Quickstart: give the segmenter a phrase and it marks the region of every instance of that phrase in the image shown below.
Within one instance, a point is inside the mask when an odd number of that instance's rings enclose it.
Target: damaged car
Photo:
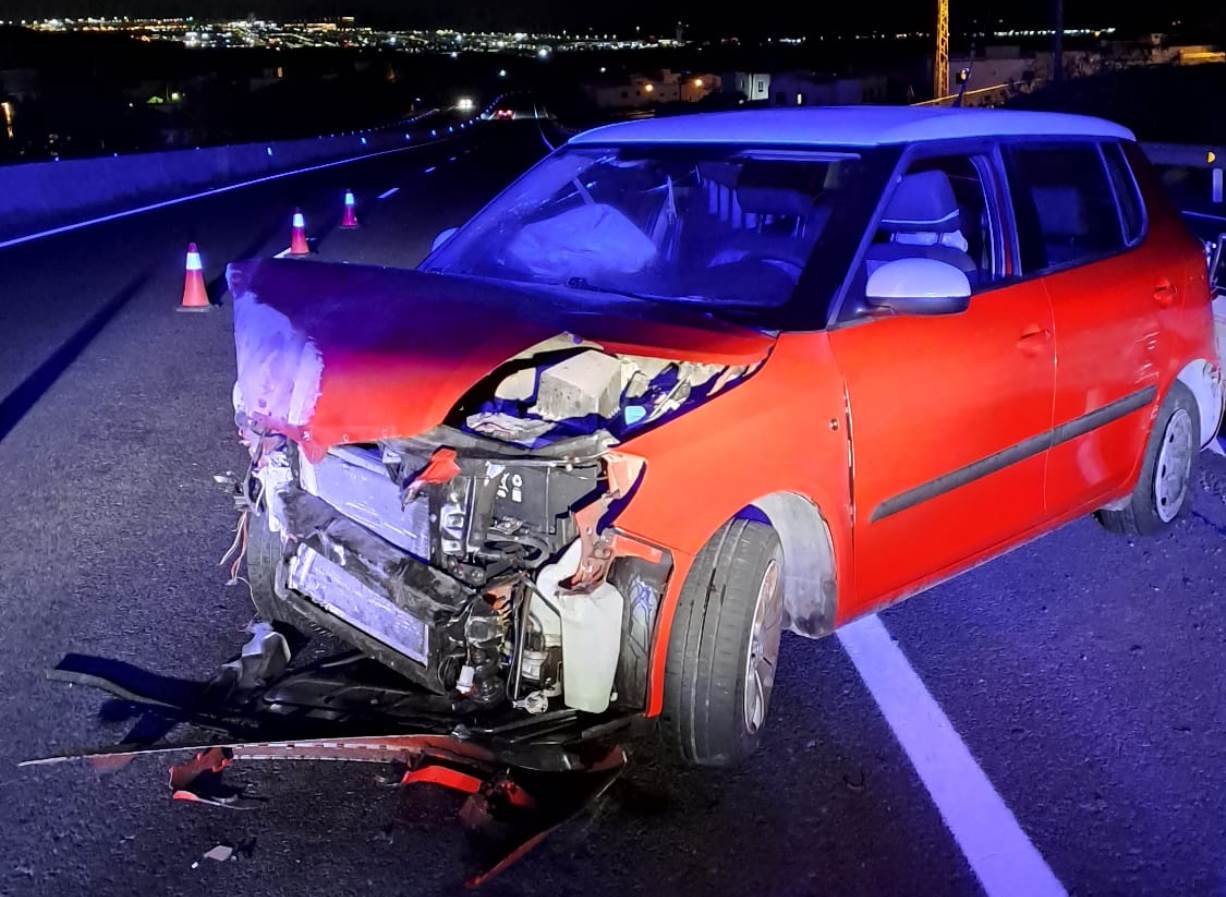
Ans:
[[[1040,113],[920,108],[804,108],[647,119],[587,131],[546,157],[458,230],[445,232],[415,271],[268,258],[230,266],[237,352],[236,421],[252,465],[240,486],[248,577],[257,615],[289,633],[329,632],[394,671],[458,720],[537,718],[564,708],[591,721],[656,716],[667,739],[688,763],[727,766],[755,749],[767,717],[784,629],[812,639],[1092,512],[1111,530],[1145,534],[1170,526],[1186,503],[1194,457],[1219,429],[1223,400],[1202,251],[1167,203],[1130,131],[1096,119]]]

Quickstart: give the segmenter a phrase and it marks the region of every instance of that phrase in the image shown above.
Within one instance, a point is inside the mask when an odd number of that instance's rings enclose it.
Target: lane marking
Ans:
[[[1025,833],[946,716],[877,615],[871,615],[837,630],[838,637],[890,726],[988,897],[1067,897],[1066,890]]]
[[[174,206],[192,201],[311,172],[329,169],[359,161],[368,160],[388,155],[426,148],[432,144],[419,143],[410,146],[398,147],[265,176],[199,192],[48,229],[23,236],[0,241],[0,250],[92,226]],[[441,143],[455,138],[443,138],[435,142]]]
[[[428,174],[432,173],[437,170],[437,166],[429,166],[424,170],[423,174]]]
[[[288,247],[275,254],[272,258],[283,258],[287,257],[290,253],[292,247]]]
[[[401,189],[397,186],[389,189],[377,197],[378,200],[385,200],[393,196]]]

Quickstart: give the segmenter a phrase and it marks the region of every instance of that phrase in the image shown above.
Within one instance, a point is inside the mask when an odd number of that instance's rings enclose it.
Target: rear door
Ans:
[[[1177,288],[1143,251],[1144,215],[1139,191],[1118,144],[1088,141],[1047,144],[1020,143],[1005,150],[1017,222],[1023,276],[1041,280],[1050,296],[1055,326],[1056,369],[1053,446],[1050,453],[1046,486],[1048,505],[1054,513],[1076,508],[1123,487],[1140,458],[1148,430],[1148,408],[1157,396],[1161,342],[1159,311],[1175,301]]]
[[[1053,324],[1048,297],[1040,281],[1014,282],[1005,234],[1007,202],[995,151],[989,149],[914,159],[903,176],[938,171],[948,176],[957,200],[957,226],[951,232],[934,223],[941,247],[960,248],[973,264],[970,278],[975,290],[967,310],[958,314],[881,316],[856,305],[856,291],[863,292],[863,275],[845,301],[841,320],[829,335],[845,383],[853,448],[855,601],[852,613],[917,588],[1036,525],[1044,515],[1045,438],[1050,428],[1054,379]],[[891,231],[891,198],[868,257],[891,258],[933,242],[931,233]],[[934,221],[945,212],[936,207]]]

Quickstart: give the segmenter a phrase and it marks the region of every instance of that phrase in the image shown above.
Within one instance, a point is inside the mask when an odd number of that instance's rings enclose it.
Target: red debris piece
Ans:
[[[406,492],[406,499],[411,500],[416,496],[425,485],[441,485],[449,482],[460,473],[460,468],[456,460],[457,455],[454,449],[446,447],[441,447],[434,452],[428,465],[414,480]]]
[[[477,777],[449,767],[438,765],[426,765],[405,773],[401,781],[402,785],[425,783],[434,784],[467,794],[475,794],[479,792],[483,784],[483,780]]]

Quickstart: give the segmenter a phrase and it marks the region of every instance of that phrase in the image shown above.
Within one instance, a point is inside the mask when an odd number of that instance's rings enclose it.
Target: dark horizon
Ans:
[[[458,4],[441,0],[126,0],[2,0],[0,18],[195,16],[203,19],[240,18],[250,15],[282,20],[304,20],[352,15],[362,24],[504,30],[596,29],[631,35],[637,25],[645,33],[671,33],[677,21],[686,21],[691,33],[704,37],[725,34],[821,34],[873,28],[903,31],[931,29],[936,3],[888,0],[875,4],[788,10],[769,24],[745,19],[742,9],[717,9],[688,0],[662,2],[632,0],[606,7],[552,0],[523,0],[515,4],[482,3]],[[1115,26],[1128,33],[1192,29],[1221,32],[1225,18],[1219,4],[1195,0],[1176,0],[1144,9],[1101,0],[1065,3],[1066,28]],[[956,32],[1016,27],[1048,27],[1053,18],[1053,1],[1034,3],[951,3],[951,25]]]

